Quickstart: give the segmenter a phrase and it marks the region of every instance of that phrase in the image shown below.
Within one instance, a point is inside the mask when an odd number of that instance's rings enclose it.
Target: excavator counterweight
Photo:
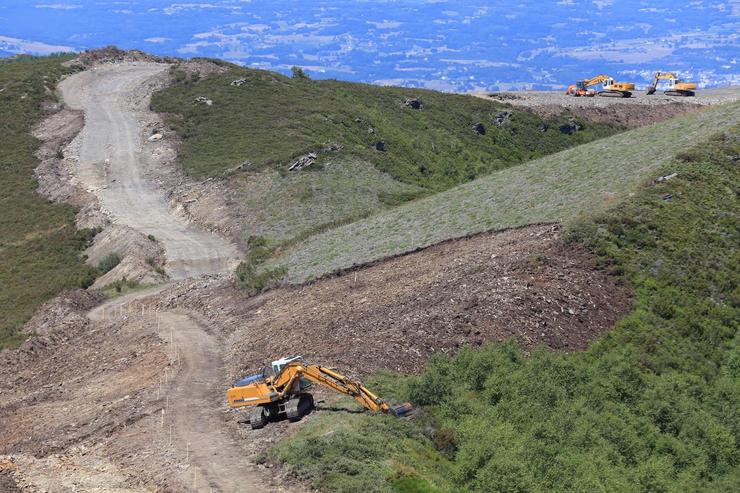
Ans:
[[[313,397],[307,391],[314,383],[352,397],[367,410],[377,413],[388,413],[398,417],[408,416],[413,410],[410,404],[406,403],[390,406],[358,381],[349,378],[329,368],[313,364],[309,364],[299,356],[273,361],[272,366],[264,369],[262,373],[243,378],[227,391],[227,399],[230,407],[236,409],[246,407],[250,409],[250,423],[253,429],[261,428],[268,422],[284,414],[290,421],[298,421],[314,407]]]

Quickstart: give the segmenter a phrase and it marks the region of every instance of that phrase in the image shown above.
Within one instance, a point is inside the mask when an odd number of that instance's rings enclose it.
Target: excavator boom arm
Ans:
[[[298,362],[287,365],[273,383],[276,389],[280,389],[281,396],[290,391],[297,379],[304,378],[314,383],[331,389],[335,391],[352,397],[365,408],[374,412],[389,412],[389,406],[362,384],[328,368],[317,365],[305,365]]]

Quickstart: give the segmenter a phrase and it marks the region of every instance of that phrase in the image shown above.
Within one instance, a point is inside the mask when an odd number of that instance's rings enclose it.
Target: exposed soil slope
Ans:
[[[579,350],[611,325],[630,308],[630,290],[593,266],[589,253],[564,247],[555,226],[543,225],[481,235],[445,243],[414,253],[303,286],[278,289],[251,299],[225,285],[219,288],[196,281],[182,284],[161,296],[166,305],[196,308],[225,330],[233,331],[227,346],[230,352],[226,359],[230,377],[236,378],[269,362],[270,358],[299,353],[308,358],[363,374],[379,370],[418,371],[433,354],[453,352],[463,344],[477,344],[514,338],[527,349],[542,344],[561,350]]]

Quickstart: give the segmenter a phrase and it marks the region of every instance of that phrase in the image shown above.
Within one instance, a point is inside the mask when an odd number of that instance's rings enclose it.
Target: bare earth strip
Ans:
[[[145,163],[148,158],[142,150],[142,129],[136,112],[148,110],[137,106],[146,104],[147,98],[135,97],[146,81],[167,70],[168,65],[149,63],[137,63],[99,67],[71,76],[60,84],[65,103],[73,109],[83,110],[85,114],[85,126],[81,135],[79,178],[84,187],[97,196],[103,209],[113,222],[131,227],[148,235],[152,235],[164,245],[167,260],[166,269],[173,280],[213,273],[225,272],[232,268],[238,256],[235,246],[210,232],[204,231],[171,213],[163,194],[144,175]]]

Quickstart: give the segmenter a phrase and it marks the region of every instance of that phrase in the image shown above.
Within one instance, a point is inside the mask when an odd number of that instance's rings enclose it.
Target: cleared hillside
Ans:
[[[295,283],[318,277],[336,270],[406,252],[445,240],[487,230],[500,229],[541,222],[566,222],[584,213],[602,209],[618,201],[678,152],[689,148],[714,133],[740,123],[740,103],[733,103],[696,112],[654,125],[623,133],[501,171],[446,191],[405,204],[397,208],[314,236],[285,250],[272,264],[287,267],[287,280]]]

